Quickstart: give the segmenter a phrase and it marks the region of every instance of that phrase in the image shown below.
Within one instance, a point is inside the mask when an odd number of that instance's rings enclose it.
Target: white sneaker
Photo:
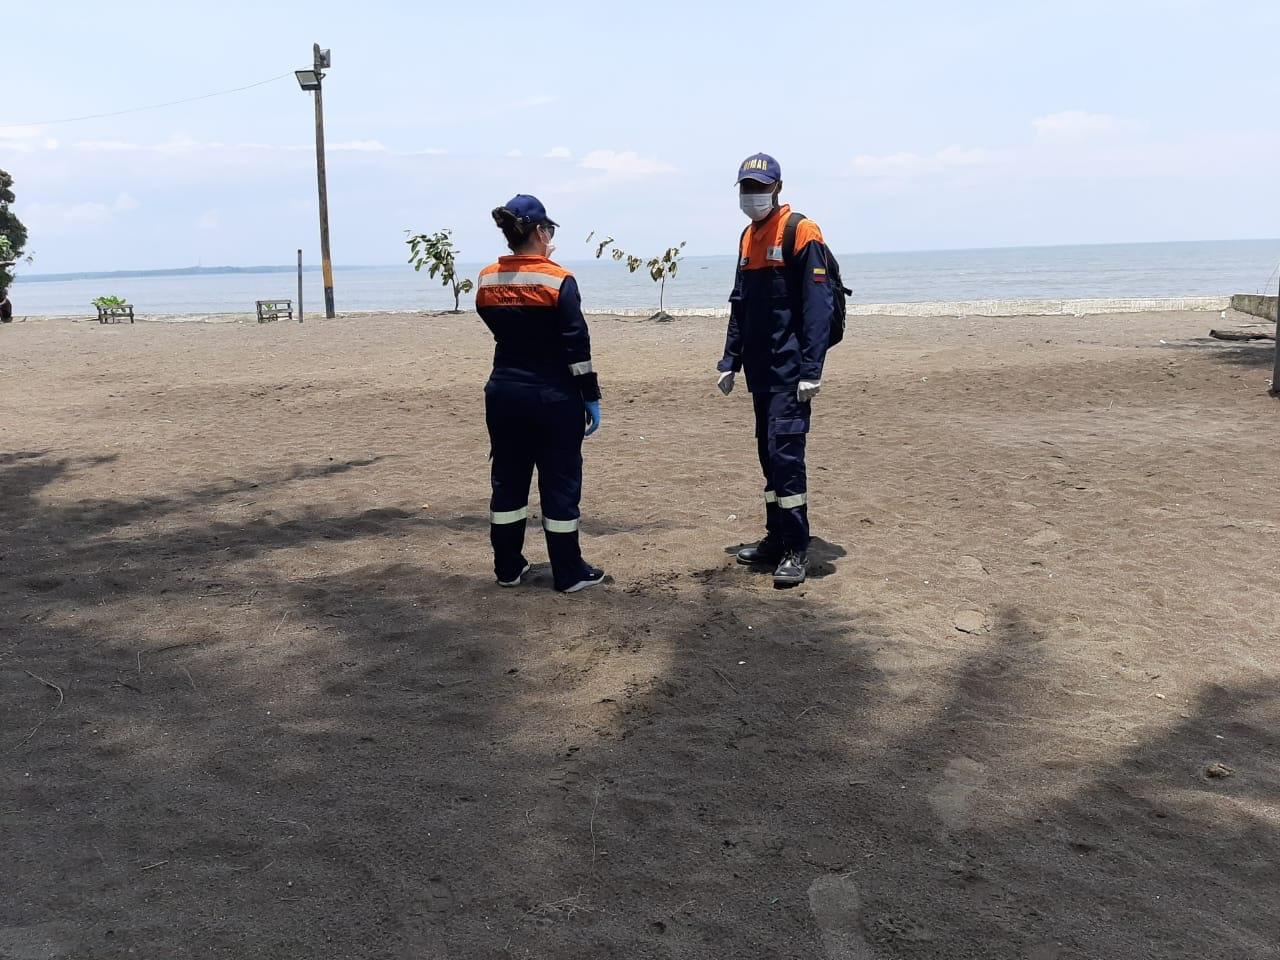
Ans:
[[[506,581],[498,580],[497,582],[500,587],[511,588],[521,585],[523,578],[531,569],[531,564],[527,563],[514,580]]]

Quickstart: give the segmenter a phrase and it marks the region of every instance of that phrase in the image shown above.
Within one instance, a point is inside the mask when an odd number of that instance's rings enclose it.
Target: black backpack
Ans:
[[[846,298],[852,295],[853,291],[845,287],[842,280],[839,263],[829,249],[824,244],[824,250],[828,280],[832,287],[834,309],[830,332],[829,347],[839,344],[844,338],[847,314]],[[792,212],[784,229],[783,244],[783,259],[788,268],[794,267],[795,246],[797,229],[801,221],[807,219],[803,214]]]

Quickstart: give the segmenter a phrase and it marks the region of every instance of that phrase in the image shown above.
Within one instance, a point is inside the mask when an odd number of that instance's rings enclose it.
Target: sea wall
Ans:
[[[1230,307],[1234,310],[1272,321],[1277,320],[1277,308],[1278,298],[1273,296],[1239,294],[1231,297]]]

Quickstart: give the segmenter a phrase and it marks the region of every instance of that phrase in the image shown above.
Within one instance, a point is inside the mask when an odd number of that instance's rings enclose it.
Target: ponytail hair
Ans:
[[[523,247],[528,241],[537,224],[522,220],[506,207],[498,207],[493,209],[492,216],[496,224],[503,233],[509,248],[514,252]]]

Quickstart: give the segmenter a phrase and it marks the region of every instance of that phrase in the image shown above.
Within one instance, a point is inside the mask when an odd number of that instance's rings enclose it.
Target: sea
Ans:
[[[853,289],[854,304],[913,304],[946,301],[1208,297],[1224,297],[1239,293],[1276,293],[1280,240],[1217,241],[1061,246],[838,255],[847,286]],[[134,305],[139,317],[196,318],[213,315],[253,315],[255,300],[297,297],[296,273],[284,271],[166,276],[43,280],[37,275],[20,275],[10,293],[16,316],[92,316],[91,300],[102,295],[118,295]],[[333,275],[338,313],[435,311],[453,308],[453,297],[441,286],[407,266],[337,267]],[[659,308],[659,287],[643,272],[634,275],[612,260],[564,263],[577,276],[586,312],[643,315]],[[687,257],[664,291],[664,306],[672,312],[723,311],[734,276],[734,257]],[[324,312],[320,274],[311,268],[304,272],[303,310],[311,315]],[[463,264],[462,275],[474,277],[482,264]],[[468,308],[473,299],[464,295],[462,306]]]

